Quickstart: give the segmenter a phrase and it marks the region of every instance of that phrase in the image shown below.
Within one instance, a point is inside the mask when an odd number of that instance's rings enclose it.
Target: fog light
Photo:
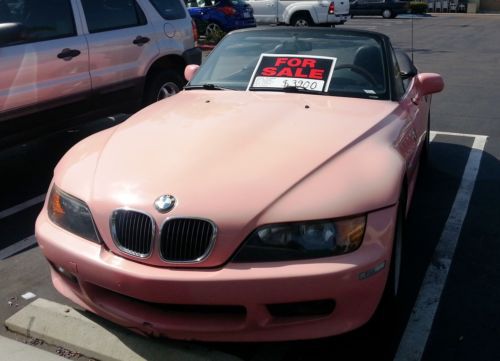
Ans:
[[[320,300],[300,302],[277,304],[270,304],[266,305],[269,312],[273,317],[301,317],[326,316],[330,314],[334,311],[336,305],[335,300],[329,299],[325,300]]]

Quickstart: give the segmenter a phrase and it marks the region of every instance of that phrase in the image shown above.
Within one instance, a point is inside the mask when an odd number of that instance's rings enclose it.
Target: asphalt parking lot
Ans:
[[[421,171],[407,225],[401,302],[395,309],[383,309],[365,326],[346,335],[311,341],[257,344],[202,344],[202,346],[247,360],[356,360],[370,357],[377,360],[500,360],[500,308],[500,277],[498,262],[500,247],[500,125],[498,94],[500,54],[500,15],[444,14],[427,18],[385,20],[378,17],[358,17],[347,22],[343,27],[379,31],[390,36],[394,46],[410,51],[413,31],[414,60],[420,71],[442,73],[446,84],[444,92],[433,97],[431,125],[433,131],[429,163]],[[3,322],[38,297],[64,304],[72,305],[54,291],[50,283],[47,266],[33,240],[34,222],[52,175],[52,170],[60,156],[79,139],[124,120],[127,116],[115,116],[42,132],[0,150],[0,169],[2,188],[0,202],[0,273],[2,277],[0,292],[0,318]],[[23,339],[2,328],[0,335]],[[30,291],[37,297],[27,300],[21,297]],[[72,359],[88,359],[72,353],[65,354]],[[51,351],[57,351],[57,347],[41,345]],[[107,327],[107,322],[95,320]]]

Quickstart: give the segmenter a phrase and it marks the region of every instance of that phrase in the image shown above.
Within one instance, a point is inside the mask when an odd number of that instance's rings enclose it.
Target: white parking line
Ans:
[[[438,135],[436,134],[445,135],[461,137],[481,138],[482,138],[486,139],[487,137],[488,136],[475,134],[461,133],[450,132],[438,131],[431,131],[431,134]]]
[[[17,205],[7,209],[0,211],[0,220],[8,217],[22,211],[35,205],[43,202],[45,199],[46,194],[43,194]]]
[[[0,260],[6,259],[7,258],[32,246],[36,244],[36,240],[34,236],[34,235],[31,236],[26,238],[12,245],[1,250],[0,251]]]
[[[451,265],[457,244],[466,215],[480,165],[481,160],[487,139],[487,136],[440,132],[430,132],[433,133],[438,134],[475,137],[464,171],[460,185],[451,210],[428,268],[404,333],[397,352],[394,361],[417,361],[421,360],[430,332]]]
[[[432,142],[434,141],[434,139],[437,134],[435,131],[430,131],[429,137],[429,141]]]

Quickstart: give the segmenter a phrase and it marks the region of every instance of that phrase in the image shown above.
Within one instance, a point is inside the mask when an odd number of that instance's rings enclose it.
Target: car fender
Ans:
[[[310,15],[315,24],[321,23],[317,13],[315,7],[317,2],[297,2],[287,6],[282,15],[282,21],[287,24],[290,24],[291,19],[294,14],[300,11],[307,11]]]
[[[52,183],[57,185],[60,189],[87,203],[91,197],[93,186],[93,177],[101,154],[101,150],[106,144],[117,127],[113,127],[97,133],[89,137],[82,140],[72,147],[61,159],[58,163],[54,171],[54,176]],[[82,178],[82,174],[90,175]]]
[[[158,58],[152,59],[151,63],[152,63],[163,55],[172,54],[182,55],[184,50],[195,47],[195,40],[193,36],[191,23],[192,18],[188,10],[185,7],[186,16],[185,18],[167,21],[161,17],[150,2],[141,0],[140,2],[142,10],[147,14],[147,18],[154,30],[155,35],[154,42],[158,48],[159,51]]]
[[[166,33],[168,29],[163,31],[165,33],[159,36],[156,42],[159,49],[159,53],[157,58],[152,60],[152,62],[156,61],[159,58],[166,55],[177,55],[181,56],[184,51],[191,48],[195,47],[193,36],[187,30],[185,31],[176,27],[175,30],[175,36],[173,36],[177,39],[173,41],[172,39],[168,37]]]
[[[147,71],[145,75],[147,77],[154,73],[158,70],[167,69],[171,69],[182,75],[185,67],[187,65],[182,53],[174,53],[157,58],[148,66]]]

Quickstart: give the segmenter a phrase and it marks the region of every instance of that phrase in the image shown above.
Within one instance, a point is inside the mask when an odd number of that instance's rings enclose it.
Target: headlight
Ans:
[[[89,208],[85,203],[63,192],[54,185],[51,191],[48,204],[48,214],[51,221],[62,228],[79,236],[88,240],[98,243],[100,243]]]
[[[264,226],[257,229],[249,236],[234,257],[233,262],[265,262],[291,260],[308,259],[333,256],[352,252],[359,248],[363,239],[366,223],[366,215],[351,218],[338,220],[328,220],[280,224]]]

